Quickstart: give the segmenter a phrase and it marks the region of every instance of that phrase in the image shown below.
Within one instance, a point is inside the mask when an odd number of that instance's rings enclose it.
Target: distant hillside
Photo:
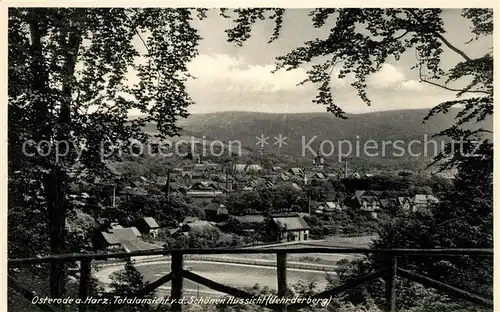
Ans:
[[[403,110],[349,115],[347,120],[338,119],[328,113],[282,114],[274,114],[251,112],[223,112],[192,115],[178,124],[183,128],[183,135],[192,135],[198,137],[205,137],[210,140],[220,140],[225,142],[229,140],[240,141],[242,145],[250,149],[258,150],[256,137],[263,135],[269,137],[267,146],[262,151],[267,152],[302,156],[302,147],[316,136],[317,138],[310,145],[316,152],[321,141],[328,140],[334,142],[334,148],[338,148],[338,141],[349,140],[355,150],[357,142],[361,149],[361,155],[357,155],[353,150],[353,157],[364,157],[363,144],[368,140],[375,140],[381,149],[382,142],[403,140],[405,148],[411,140],[423,141],[426,134],[431,141],[430,136],[448,127],[454,123],[455,112],[451,111],[446,115],[437,115],[424,124],[423,119],[428,113],[427,109],[419,110]],[[277,148],[274,137],[281,135],[285,137],[287,145]],[[323,143],[323,151],[328,154],[332,146],[327,143]],[[480,126],[492,130],[492,119]],[[420,147],[415,143],[411,151],[417,153]],[[391,158],[390,145],[386,150],[386,157]],[[306,149],[306,157],[311,157],[310,151]],[[153,131],[154,127],[150,124],[147,131]],[[331,156],[337,155],[336,150]],[[433,148],[431,143],[429,149]]]

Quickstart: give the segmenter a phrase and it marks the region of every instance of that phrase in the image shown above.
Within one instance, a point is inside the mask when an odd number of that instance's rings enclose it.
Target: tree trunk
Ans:
[[[46,100],[48,91],[47,87],[48,83],[48,75],[44,65],[45,61],[43,56],[42,37],[42,31],[40,23],[41,15],[43,15],[43,9],[30,9],[29,18],[31,41],[31,53],[32,59],[31,63],[32,85],[33,92],[38,95],[37,99],[34,103],[33,139],[38,142],[52,138],[52,129],[46,125],[51,123],[51,119],[48,113],[48,104]],[[65,203],[60,200],[65,198],[63,190],[59,190],[58,183],[58,172],[51,166],[48,157],[37,157],[42,167],[49,170],[49,173],[43,175],[43,183],[47,205],[47,209],[49,229],[49,236],[50,254],[62,253],[64,249],[65,231],[65,212],[61,208]],[[50,288],[50,296],[54,298],[59,298],[63,296],[65,279],[64,266],[60,263],[52,262],[50,266],[49,282]]]
[[[30,28],[32,47],[32,61],[31,68],[33,76],[32,90],[39,94],[38,100],[34,103],[35,111],[34,139],[38,142],[43,139],[51,141],[70,140],[72,95],[74,88],[74,74],[78,51],[82,40],[80,25],[76,25],[79,21],[77,14],[83,13],[75,11],[75,15],[65,16],[66,20],[61,22],[63,26],[61,31],[69,34],[68,39],[60,41],[60,48],[65,51],[64,55],[65,61],[62,82],[62,93],[60,113],[57,117],[49,114],[46,98],[50,91],[47,87],[49,82],[49,77],[44,65],[42,39],[43,33],[40,21],[45,15],[42,9],[30,9]],[[43,174],[43,183],[47,205],[50,250],[50,254],[58,254],[66,252],[66,219],[69,207],[69,203],[66,197],[69,180],[66,170],[72,163],[71,152],[68,159],[59,160],[56,164],[48,157],[39,157],[42,166],[50,172]],[[52,262],[50,266],[50,296],[55,299],[64,296],[66,279],[66,264],[58,262]],[[57,118],[58,126],[56,132],[52,127],[46,125],[52,125],[52,120]],[[65,150],[60,152],[64,154]]]
[[[44,184],[48,209],[49,223],[49,228],[50,254],[60,254],[65,252],[66,229],[65,224],[67,211],[66,186],[64,173],[55,166],[52,171],[45,175]],[[50,296],[53,298],[59,298],[64,296],[65,291],[66,269],[65,264],[60,262],[51,262],[50,269]]]

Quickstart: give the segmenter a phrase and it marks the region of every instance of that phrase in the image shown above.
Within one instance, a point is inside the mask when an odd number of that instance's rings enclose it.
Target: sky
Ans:
[[[260,21],[254,26],[251,37],[241,48],[232,43],[228,43],[224,30],[230,28],[233,24],[232,20],[219,17],[218,9],[209,11],[208,18],[200,22],[196,20],[193,25],[197,28],[202,39],[199,45],[199,56],[188,65],[190,72],[198,79],[187,82],[188,90],[196,104],[188,109],[190,113],[205,113],[221,111],[252,111],[277,113],[324,112],[326,107],[311,103],[317,93],[316,87],[310,83],[300,86],[296,84],[306,78],[306,68],[301,68],[291,71],[282,71],[272,74],[275,58],[313,38],[326,36],[329,30],[328,26],[318,29],[314,28],[308,15],[309,9],[291,9],[286,11],[281,34],[278,40],[268,44],[274,25],[273,21]],[[379,111],[405,109],[430,108],[444,101],[454,99],[455,93],[418,82],[418,71],[410,69],[415,62],[415,51],[409,51],[398,61],[390,60],[382,66],[381,70],[370,77],[368,81],[368,95],[372,101],[372,105],[368,106],[361,101],[347,79],[337,79],[334,70],[331,81],[334,100],[346,113],[365,113]],[[459,9],[445,9],[442,14],[446,32],[445,37],[454,45],[473,58],[486,54],[493,45],[493,38],[486,38],[466,45],[473,36],[470,30],[470,23],[461,16]],[[449,67],[461,60],[460,56],[444,47],[445,51],[442,60],[444,67]]]

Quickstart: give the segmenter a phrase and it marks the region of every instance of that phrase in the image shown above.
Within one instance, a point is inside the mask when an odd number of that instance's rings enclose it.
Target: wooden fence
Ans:
[[[328,254],[377,254],[382,255],[386,258],[385,266],[377,271],[347,282],[342,285],[324,291],[314,295],[316,299],[330,298],[379,278],[385,279],[386,290],[385,294],[386,300],[385,310],[389,312],[397,312],[397,300],[396,277],[399,276],[436,289],[458,299],[462,299],[487,308],[493,308],[492,300],[455,287],[420,274],[405,269],[398,266],[398,259],[405,257],[425,256],[440,257],[470,256],[475,257],[493,257],[493,249],[382,249],[348,248],[309,247],[284,249],[280,248],[232,249],[212,249],[180,250],[171,251],[163,250],[155,250],[110,254],[102,253],[80,254],[64,254],[41,257],[8,260],[9,267],[47,263],[55,261],[61,262],[80,261],[80,277],[79,298],[87,298],[90,290],[91,266],[92,261],[101,260],[123,259],[139,256],[150,256],[171,255],[171,272],[149,284],[132,296],[140,298],[166,283],[171,282],[171,299],[176,301],[171,304],[172,311],[177,312],[182,311],[182,305],[178,301],[183,297],[183,280],[187,279],[205,286],[211,289],[242,299],[251,299],[255,296],[242,290],[213,281],[185,269],[183,263],[187,255],[242,254],[276,254],[278,297],[285,298],[287,290],[287,254],[323,253]],[[9,286],[31,301],[35,294],[21,285],[9,275]],[[278,305],[262,303],[266,307],[275,311],[294,311],[304,308],[307,304]],[[59,310],[49,304],[37,305],[41,310],[54,312]],[[110,306],[109,311],[120,311],[120,306]],[[79,305],[80,312],[87,311],[87,306]]]

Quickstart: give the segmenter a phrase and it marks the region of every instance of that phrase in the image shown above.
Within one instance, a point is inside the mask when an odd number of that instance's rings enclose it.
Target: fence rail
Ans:
[[[385,279],[386,291],[386,312],[396,312],[397,300],[396,277],[402,277],[436,289],[454,297],[460,299],[489,308],[493,308],[492,300],[457,288],[423,275],[398,267],[398,258],[426,256],[455,257],[462,256],[485,257],[491,258],[493,254],[493,249],[381,249],[312,247],[310,248],[263,248],[249,249],[245,248],[227,249],[191,249],[170,251],[162,249],[127,253],[115,253],[63,254],[39,257],[16,259],[8,259],[9,267],[17,267],[25,265],[56,262],[80,261],[80,280],[79,297],[83,299],[88,297],[90,289],[91,263],[96,260],[123,259],[142,256],[164,256],[171,255],[171,272],[147,285],[133,296],[139,298],[150,293],[167,282],[171,282],[171,299],[176,301],[171,305],[173,311],[178,312],[182,311],[182,306],[179,302],[183,293],[183,279],[188,279],[211,289],[244,299],[255,297],[251,294],[236,288],[218,283],[184,269],[184,260],[194,255],[241,254],[276,254],[278,297],[285,297],[287,292],[286,269],[291,266],[287,261],[287,254],[321,253],[328,254],[375,254],[384,255],[386,261],[383,269],[347,282],[341,285],[314,295],[315,298],[329,298],[379,278]],[[14,290],[30,300],[35,295],[21,286],[10,276],[9,282]],[[296,303],[295,305],[263,305],[268,308],[277,311],[293,311],[306,307]],[[39,306],[46,311],[58,311],[52,306]],[[80,312],[87,311],[86,305],[79,306]],[[120,306],[111,306],[110,311],[120,310]]]

